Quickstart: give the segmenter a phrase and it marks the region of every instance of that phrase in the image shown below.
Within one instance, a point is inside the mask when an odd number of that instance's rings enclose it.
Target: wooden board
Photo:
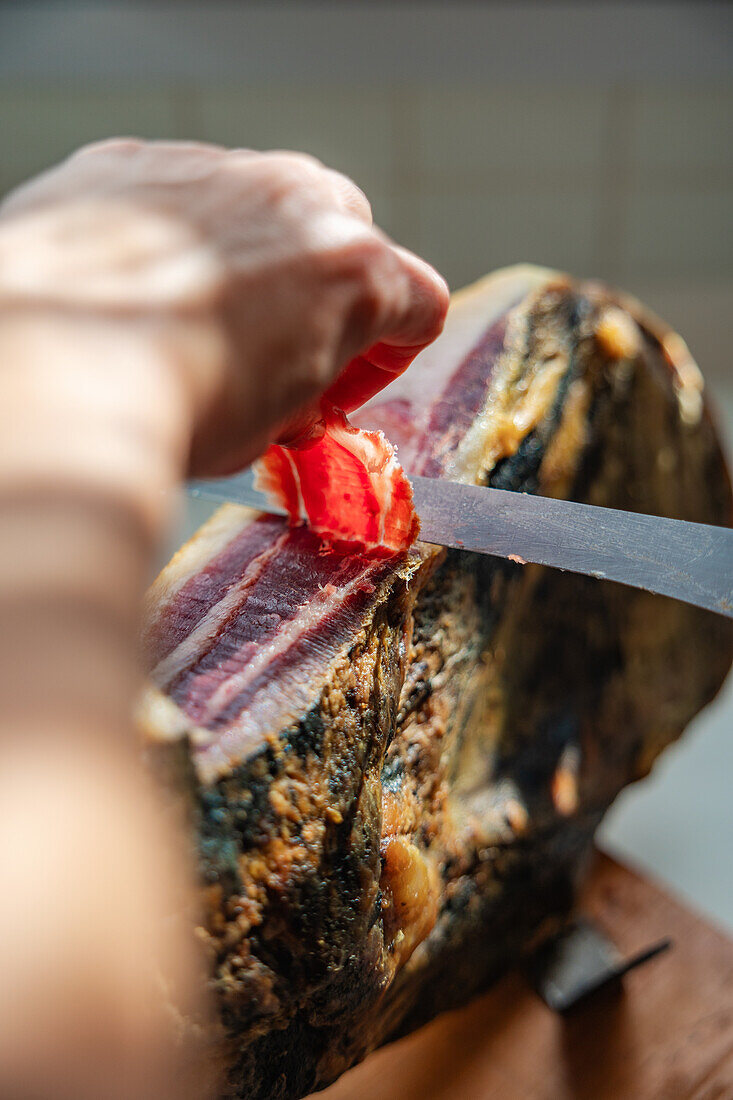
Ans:
[[[511,976],[466,1008],[443,1016],[413,1035],[378,1052],[319,1096],[326,1100],[559,1100],[733,1100],[733,941],[644,879],[599,854],[581,907],[626,955],[668,935],[675,941],[672,949],[626,976],[622,993],[604,993],[566,1021],[552,1014],[518,976]]]

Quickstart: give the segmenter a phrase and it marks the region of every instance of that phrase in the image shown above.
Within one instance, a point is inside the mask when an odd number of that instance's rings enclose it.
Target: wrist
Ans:
[[[130,322],[71,317],[47,310],[7,309],[0,316],[0,569],[0,650],[2,722],[5,734],[35,724],[42,729],[59,714],[78,725],[116,730],[128,723],[139,678],[136,641],[141,601],[157,545],[172,519],[176,503],[175,489],[184,468],[190,436],[190,397],[165,343]]]
[[[97,317],[81,318],[49,310],[13,309],[0,312],[0,499],[37,496],[97,500],[100,506],[127,515],[150,542],[158,538],[170,520],[172,502],[169,492],[181,478],[190,441],[191,395],[164,340],[143,325]]]

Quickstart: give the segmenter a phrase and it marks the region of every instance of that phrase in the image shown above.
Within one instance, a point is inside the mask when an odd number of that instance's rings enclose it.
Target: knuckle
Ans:
[[[349,176],[333,170],[328,170],[329,177],[333,186],[337,200],[351,213],[371,226],[372,220],[372,210],[371,205],[365,193]]]
[[[340,250],[338,273],[342,282],[349,285],[349,313],[351,327],[363,332],[364,339],[368,340],[382,329],[391,314],[396,279],[400,278],[397,265],[384,244],[373,235],[369,234],[352,242]]]
[[[272,151],[255,155],[248,163],[249,181],[256,181],[260,195],[277,210],[283,203],[289,212],[293,213],[292,202],[302,203],[302,207],[297,207],[303,217],[307,212],[321,208],[328,204],[330,194],[326,171],[315,159],[305,154]],[[244,167],[244,153],[235,164]]]
[[[145,143],[142,139],[131,137],[115,137],[88,143],[80,147],[72,156],[77,157],[86,157],[111,153],[124,155],[134,153],[141,149]]]
[[[381,288],[392,282],[399,271],[399,266],[390,249],[372,232],[364,232],[340,248],[339,265],[344,276],[353,278],[366,294],[381,293]]]
[[[231,148],[227,148],[212,145],[205,147],[219,153],[230,167],[238,168],[243,167],[248,167],[257,162],[263,155],[257,151],[243,147]]]
[[[281,151],[276,154],[292,165],[296,171],[300,171],[306,174],[311,174],[314,172],[320,172],[324,170],[324,164],[314,155],[306,152],[294,151]]]
[[[283,180],[295,185],[302,183],[311,183],[316,179],[325,175],[325,167],[315,156],[305,153],[274,150],[264,154],[273,173],[277,173]]]

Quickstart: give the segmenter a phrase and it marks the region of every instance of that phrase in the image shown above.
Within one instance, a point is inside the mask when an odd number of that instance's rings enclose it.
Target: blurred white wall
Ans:
[[[371,197],[377,219],[392,235],[432,260],[456,287],[501,264],[530,260],[606,279],[635,292],[682,331],[716,392],[728,426],[733,421],[733,5],[715,2],[505,2],[501,3],[333,2],[35,4],[0,6],[0,193],[57,160],[83,142],[115,134],[202,139],[238,146],[291,147],[309,151],[354,177]],[[733,928],[733,879],[728,851],[733,841],[733,806],[729,794],[733,764],[733,689],[696,722],[696,733],[664,757],[650,781],[624,794],[603,827],[603,843],[659,875]]]

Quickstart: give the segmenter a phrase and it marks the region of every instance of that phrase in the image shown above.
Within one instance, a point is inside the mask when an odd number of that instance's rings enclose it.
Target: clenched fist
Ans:
[[[441,330],[449,298],[446,285],[430,266],[394,244],[372,225],[371,209],[365,196],[350,180],[308,156],[284,152],[231,151],[208,145],[117,140],[88,147],[12,195],[2,208],[4,231],[0,239],[0,292],[7,297],[148,328],[162,344],[169,342],[172,360],[191,397],[194,472],[214,473],[250,462],[293,415],[307,431],[308,414],[303,412],[353,359],[350,383],[364,400],[384,384],[384,372],[398,371]]]

